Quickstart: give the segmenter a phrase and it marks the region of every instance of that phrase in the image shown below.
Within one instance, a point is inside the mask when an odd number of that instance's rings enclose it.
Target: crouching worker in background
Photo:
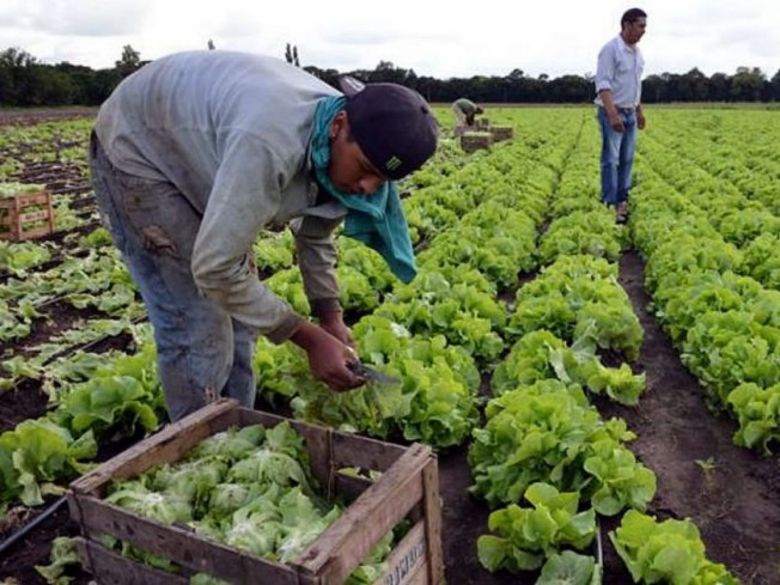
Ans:
[[[149,63],[121,83],[99,111],[90,147],[92,178],[102,218],[140,290],[154,328],[160,375],[171,420],[177,420],[223,394],[252,407],[256,387],[251,365],[258,333],[277,343],[291,341],[306,350],[312,374],[338,392],[357,387],[365,381],[346,367],[353,359],[351,333],[343,321],[334,269],[336,255],[331,232],[344,220],[344,233],[377,249],[397,276],[408,283],[416,274],[413,251],[398,193],[393,182],[421,167],[437,148],[437,126],[428,105],[418,93],[395,84],[372,84],[346,96],[299,68],[272,58],[231,52],[202,51],[177,54]],[[297,260],[317,325],[296,313],[258,280],[253,257],[253,243],[261,230],[289,222],[295,236]]]
[[[456,119],[456,124],[454,130],[455,136],[459,136],[466,131],[475,129],[475,116],[485,113],[482,108],[467,98],[461,98],[453,102],[452,109]]]

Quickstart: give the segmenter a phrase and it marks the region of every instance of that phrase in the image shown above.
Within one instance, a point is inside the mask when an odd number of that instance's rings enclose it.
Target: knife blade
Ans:
[[[360,361],[347,362],[347,367],[354,373],[359,376],[371,381],[377,382],[381,384],[401,384],[400,379],[383,373],[367,365]]]

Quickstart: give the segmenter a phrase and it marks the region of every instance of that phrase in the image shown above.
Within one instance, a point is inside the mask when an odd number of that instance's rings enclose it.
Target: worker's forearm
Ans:
[[[598,92],[604,107],[608,114],[608,115],[613,116],[617,115],[617,110],[614,103],[613,96],[611,90],[605,89]]]
[[[302,321],[299,326],[294,332],[289,339],[298,346],[307,351],[313,347],[316,343],[316,340],[322,331],[316,326],[307,321]]]
[[[332,236],[333,231],[337,224],[341,222],[341,218],[329,219],[317,218],[309,216],[292,223],[292,229],[295,239],[296,257],[303,281],[304,289],[311,306],[313,315],[318,316],[322,312],[340,309],[339,298],[339,289],[334,268],[337,256]]]

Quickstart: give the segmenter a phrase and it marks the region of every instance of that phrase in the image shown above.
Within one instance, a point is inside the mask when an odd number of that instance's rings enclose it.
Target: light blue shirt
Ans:
[[[632,47],[626,44],[622,37],[619,35],[604,45],[599,54],[595,81],[597,96],[594,102],[600,106],[604,105],[598,93],[603,90],[611,90],[613,101],[617,107],[628,108],[636,108],[641,102],[641,79],[644,66],[644,60],[636,44]]]

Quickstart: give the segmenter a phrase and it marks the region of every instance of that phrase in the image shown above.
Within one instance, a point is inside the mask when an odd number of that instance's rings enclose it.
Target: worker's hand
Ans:
[[[347,363],[356,361],[356,354],[354,350],[322,328],[305,321],[296,331],[290,339],[304,349],[308,355],[310,370],[315,378],[325,383],[332,389],[336,391],[343,391],[355,388],[363,384],[365,380],[348,369]]]
[[[614,113],[610,113],[608,117],[610,125],[614,131],[621,133],[625,132],[625,128],[622,119],[617,111],[612,112]]]
[[[319,319],[320,327],[324,329],[343,343],[355,349],[355,342],[350,330],[343,321],[343,313],[339,310],[334,311],[328,311],[319,315]]]
[[[643,130],[645,128],[646,122],[645,117],[642,111],[641,110],[637,110],[637,126],[639,130]]]

